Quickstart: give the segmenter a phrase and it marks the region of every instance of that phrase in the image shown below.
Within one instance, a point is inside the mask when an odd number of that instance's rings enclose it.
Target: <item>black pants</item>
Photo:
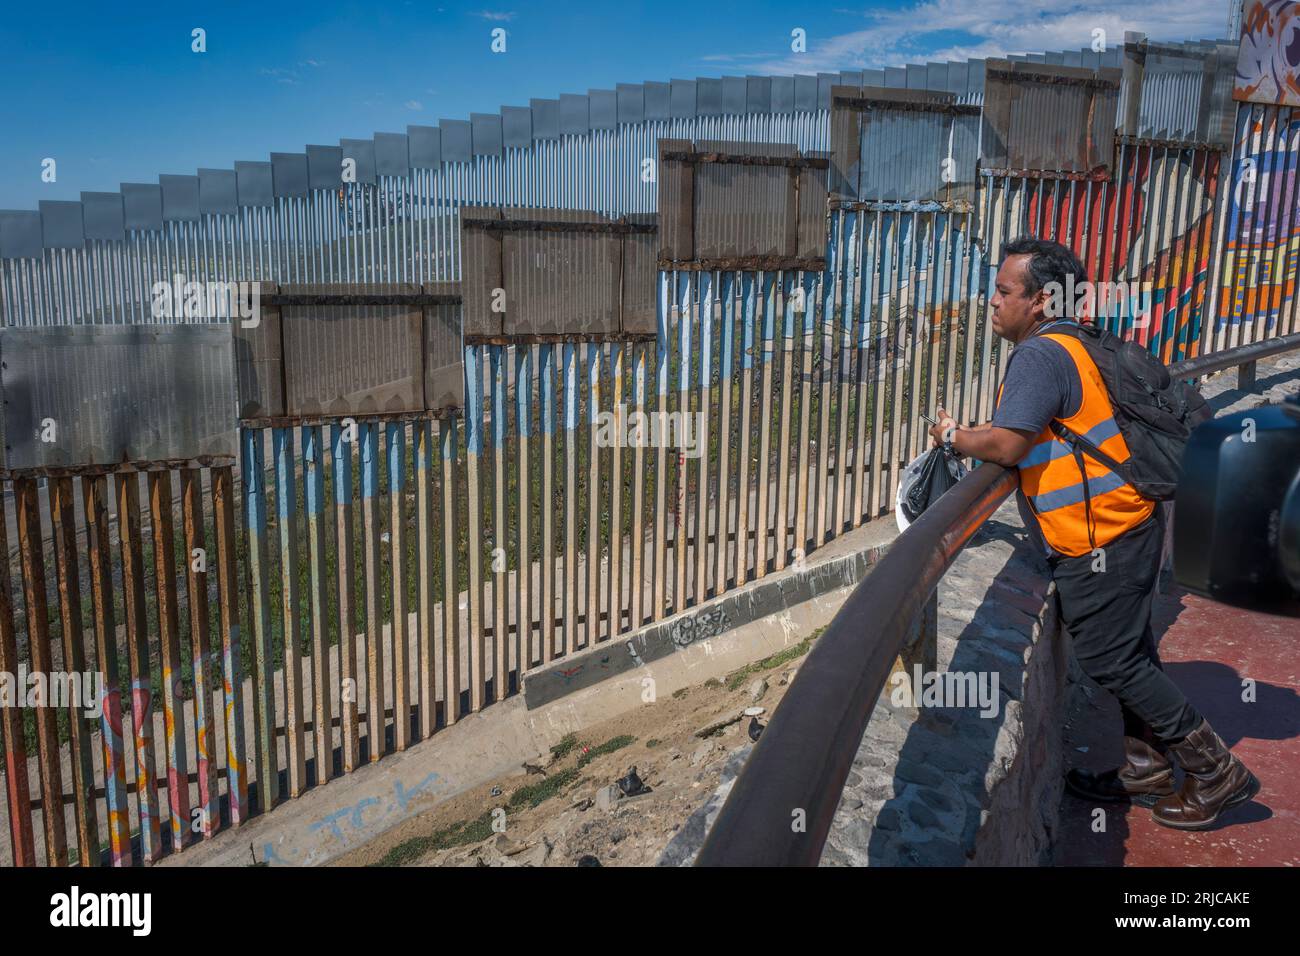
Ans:
[[[1089,554],[1073,558],[1055,554],[1048,558],[1057,585],[1063,621],[1071,634],[1075,655],[1083,671],[1120,701],[1126,736],[1141,737],[1145,724],[1164,743],[1176,743],[1197,728],[1203,719],[1171,679],[1162,671],[1150,623],[1153,597],[1159,569],[1163,539],[1163,515],[1158,507],[1152,518],[1103,547],[1104,571],[1100,556]]]

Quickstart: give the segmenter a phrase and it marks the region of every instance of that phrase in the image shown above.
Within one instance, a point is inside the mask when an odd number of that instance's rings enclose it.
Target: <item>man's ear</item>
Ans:
[[[1047,311],[1051,298],[1046,289],[1040,289],[1034,295],[1031,301],[1031,311],[1036,322],[1050,318]]]

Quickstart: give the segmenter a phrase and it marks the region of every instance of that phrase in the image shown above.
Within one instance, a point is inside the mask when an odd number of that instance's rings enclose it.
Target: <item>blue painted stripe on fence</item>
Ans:
[[[464,417],[466,434],[466,444],[467,454],[477,456],[481,454],[483,446],[482,427],[483,411],[482,346],[469,345],[465,349],[465,364],[466,384]]]
[[[516,432],[520,438],[530,437],[532,433],[532,416],[531,403],[532,387],[531,348],[526,344],[516,345],[515,399],[516,403]]]
[[[776,277],[775,273],[767,272],[764,275],[763,293],[764,309],[762,336],[764,344],[763,351],[763,362],[770,362],[772,358],[772,351],[776,333],[775,281]]]
[[[678,305],[680,345],[679,360],[679,391],[689,390],[691,375],[691,335],[692,323],[690,313],[692,279],[697,275],[693,273],[685,273],[678,276]]]
[[[554,347],[549,344],[538,345],[539,353],[539,369],[540,381],[539,385],[540,403],[541,431],[543,435],[553,435],[555,431],[555,384]]]
[[[782,289],[784,301],[784,311],[783,334],[785,340],[792,340],[794,333],[794,309],[793,294],[795,286],[794,274],[787,272],[782,275]]]
[[[295,469],[293,428],[274,428],[272,432],[276,479],[276,500],[277,516],[285,521],[296,507],[296,494],[294,490]]]
[[[352,453],[351,444],[347,439],[347,427],[338,423],[331,425],[331,439],[333,459],[333,468],[334,498],[337,506],[349,503],[352,497]]]
[[[440,459],[444,462],[453,462],[457,456],[457,417],[451,416],[440,421]]]
[[[877,217],[864,213],[864,250],[872,250],[868,253],[864,252],[865,261],[860,306],[860,330],[858,342],[859,349],[864,351],[869,348],[873,317],[873,300],[876,293],[876,265],[880,253],[878,242],[873,245],[870,241],[876,232],[874,225]],[[863,380],[867,379],[867,372],[861,363],[865,360],[865,355],[859,358],[859,378]]]
[[[303,430],[304,489],[306,513],[315,517],[323,511],[323,464],[321,458],[320,438],[321,430],[319,426],[307,426]]]
[[[729,381],[733,373],[734,351],[735,306],[734,286],[735,274],[728,272],[723,274],[722,287],[722,306],[723,310],[722,347],[720,371],[724,382]]]
[[[657,394],[664,397],[668,391],[668,373],[669,335],[672,273],[660,272],[658,276],[659,286],[657,300],[657,328],[655,382]]]
[[[264,495],[264,473],[262,449],[261,444],[262,430],[244,427],[241,431],[243,450],[241,465],[244,500],[244,511],[246,527],[253,533],[260,533],[265,530],[266,522]]]
[[[599,392],[603,350],[601,345],[597,343],[589,343],[587,353],[588,387],[588,420],[591,425],[597,423],[600,411]]]
[[[700,354],[701,358],[700,373],[701,387],[708,388],[712,382],[713,345],[714,280],[712,272],[705,272],[700,274],[699,306],[701,329]],[[688,353],[684,350],[683,357]],[[684,310],[683,315],[687,314]]]
[[[366,499],[375,497],[378,492],[378,472],[377,425],[372,422],[359,423],[362,497]]]
[[[400,493],[405,482],[404,472],[405,450],[405,425],[402,421],[387,422],[386,431],[386,446],[388,461],[388,484],[390,493]]]
[[[506,404],[506,379],[503,362],[505,347],[500,345],[491,345],[488,350],[492,392],[492,442],[495,449],[504,449],[507,423]]]
[[[564,416],[564,426],[566,431],[574,431],[578,425],[576,357],[576,350],[574,344],[566,343],[563,347],[563,360]]]
[[[749,370],[753,368],[754,362],[754,351],[756,305],[754,273],[750,272],[744,272],[741,279],[741,291],[743,303],[742,332],[742,352],[741,356],[742,370]]]

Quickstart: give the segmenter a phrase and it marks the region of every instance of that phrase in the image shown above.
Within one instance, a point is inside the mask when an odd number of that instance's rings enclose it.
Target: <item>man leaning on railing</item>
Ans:
[[[1025,237],[1007,244],[991,299],[993,331],[1013,345],[992,422],[962,428],[941,409],[931,433],[937,446],[948,442],[954,452],[1019,470],[1018,503],[1027,527],[1042,541],[1058,592],[1062,616],[1082,670],[1119,700],[1123,719],[1125,764],[1101,774],[1071,769],[1065,783],[1074,794],[1098,801],[1125,801],[1152,808],[1156,822],[1181,829],[1203,829],[1214,823],[1225,809],[1249,801],[1260,788],[1255,777],[1228,748],[1162,668],[1150,623],[1153,595],[1161,563],[1163,531],[1162,510],[1112,470],[1089,457],[1087,468],[1076,444],[1057,436],[1052,426],[1085,438],[1120,465],[1131,456],[1097,366],[1077,337],[1064,327],[1075,320],[1055,317],[1051,290],[1086,286],[1086,268],[1068,248],[1053,242]],[[1184,784],[1176,792],[1171,756],[1185,769]]]

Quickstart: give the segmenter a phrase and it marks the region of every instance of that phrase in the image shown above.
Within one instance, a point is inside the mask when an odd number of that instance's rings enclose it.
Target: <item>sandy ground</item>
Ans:
[[[413,818],[373,842],[339,858],[332,865],[504,866],[653,865],[670,839],[716,787],[728,753],[749,743],[750,715],[705,734],[705,730],[756,706],[764,710],[756,721],[765,726],[810,646],[807,641],[723,678],[690,687],[593,726],[505,778],[460,795],[424,815]],[[616,782],[633,768],[651,792],[629,797],[620,795],[607,807],[597,793]]]

